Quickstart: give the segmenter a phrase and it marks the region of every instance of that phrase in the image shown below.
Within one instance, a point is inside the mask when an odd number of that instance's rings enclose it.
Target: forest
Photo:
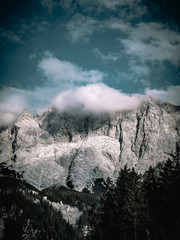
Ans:
[[[99,206],[94,205],[92,209],[89,212],[89,233],[87,237],[88,240],[151,240],[176,240],[180,239],[180,159],[180,150],[177,143],[176,153],[172,154],[169,154],[169,158],[165,163],[160,163],[154,168],[150,167],[143,175],[138,174],[134,169],[128,169],[126,166],[120,171],[119,176],[115,183],[110,179],[106,181],[100,201]]]
[[[119,176],[115,182],[109,178],[105,181],[99,180],[96,184],[96,190],[93,195],[87,191],[80,193],[76,191],[62,187],[54,187],[41,192],[33,188],[32,186],[17,178],[13,172],[1,168],[1,174],[5,172],[7,176],[0,177],[0,239],[9,240],[27,240],[31,239],[54,240],[127,240],[180,240],[180,148],[177,143],[176,152],[168,155],[168,160],[148,169],[144,174],[139,174],[133,169],[128,169],[127,166],[120,170]],[[60,212],[56,211],[49,203],[43,200],[44,194],[52,201],[65,203],[79,208],[83,213],[76,226],[72,226],[64,220]],[[82,230],[85,225],[88,227],[85,236]],[[33,192],[37,192],[37,198],[34,197]]]

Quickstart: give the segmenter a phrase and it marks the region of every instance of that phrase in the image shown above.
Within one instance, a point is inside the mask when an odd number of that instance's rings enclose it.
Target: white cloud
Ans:
[[[175,104],[174,99],[177,99],[178,93],[178,87],[173,90],[173,86],[166,91],[154,90],[146,89],[145,95],[134,95],[130,98],[129,96],[109,87],[102,83],[103,81],[104,74],[96,70],[87,71],[70,62],[59,60],[49,53],[47,53],[47,56],[40,62],[39,66],[48,80],[48,85],[47,81],[43,88],[39,88],[38,95],[37,90],[32,94],[41,96],[43,95],[43,91],[47,92],[46,96],[51,96],[49,99],[49,103],[54,98],[53,103],[57,108],[62,110],[68,108],[79,107],[84,110],[97,112],[100,111],[112,111],[116,110],[133,108],[137,106],[141,103],[145,96],[151,96],[159,99],[165,101]],[[149,83],[146,78],[149,74],[149,70],[148,66],[144,65],[136,65],[131,63],[130,73],[127,77],[134,76],[134,81],[138,79],[147,87]],[[160,93],[164,92],[163,93],[163,97]],[[43,102],[43,99],[40,101]]]
[[[43,59],[39,64],[39,68],[42,70],[44,75],[49,81],[61,84],[67,85],[71,84],[71,88],[73,84],[83,84],[100,82],[103,80],[104,74],[101,72],[97,70],[89,70],[91,71],[84,70],[76,65],[69,62],[60,60],[48,53],[48,56]]]
[[[106,62],[111,61],[115,61],[119,58],[119,54],[117,53],[108,52],[107,56],[106,54],[105,56],[98,48],[94,48],[92,52],[97,56],[99,57],[104,61],[108,61]]]
[[[180,34],[170,29],[166,26],[162,24],[158,23],[154,23],[141,23],[134,27],[131,26],[123,28],[121,27],[120,31],[124,30],[124,32],[128,34],[128,38],[123,38],[119,39],[124,46],[126,53],[130,55],[130,56],[134,56],[138,58],[143,62],[147,60],[150,61],[162,61],[166,60],[170,62],[175,65],[180,64],[180,54],[179,56],[180,49]]]
[[[160,61],[158,62],[168,61],[175,65],[180,65],[180,33],[169,28],[169,26],[160,23],[150,22],[142,22],[134,26],[127,22],[125,18],[111,18],[106,20],[98,21],[93,18],[84,16],[80,14],[76,14],[72,19],[67,25],[67,29],[70,36],[72,42],[84,41],[85,42],[89,41],[90,36],[96,31],[99,31],[105,29],[119,30],[120,34],[118,39],[121,43],[122,50],[124,47],[124,52],[131,57],[138,59],[143,63],[146,61]],[[111,60],[115,60],[118,56],[111,53],[105,55],[96,48],[92,51],[97,55],[106,61]]]
[[[83,0],[79,0],[75,3],[71,1],[63,2],[62,0],[60,4],[70,13],[74,12],[72,19],[66,24],[66,28],[70,37],[69,40],[75,43],[79,41],[88,42],[91,35],[95,32],[100,30],[109,28],[114,29],[121,28],[121,30],[128,30],[126,29],[122,29],[130,26],[126,23],[135,18],[139,18],[146,13],[146,9],[142,5],[140,0],[134,1],[136,0],[111,0],[113,1],[105,0],[93,0],[87,3],[87,2]],[[112,19],[110,15],[104,19],[100,20],[96,17],[102,14],[110,11],[116,11],[119,16],[120,17]],[[83,14],[76,13],[79,6],[82,10]],[[122,5],[124,7],[117,8]]]
[[[166,91],[164,90],[148,89],[146,89],[145,94],[148,96],[150,96],[154,98],[160,99],[161,101],[170,103],[176,105],[180,105],[180,85],[176,85],[178,86],[169,86],[167,90]]]
[[[77,14],[73,16],[73,17],[68,23],[66,27],[67,27],[67,30],[70,36],[70,39],[68,38],[70,41],[74,42],[74,43],[79,41],[88,42],[89,40],[90,35],[95,31],[97,22],[96,20],[90,17],[84,16],[80,14]]]
[[[171,86],[166,90],[146,89],[144,95],[133,94],[131,95],[125,94],[102,83],[97,83],[93,84],[90,84],[65,91],[58,93],[58,90],[44,86],[43,88],[38,88],[33,91],[29,92],[13,88],[5,88],[0,91],[0,126],[2,126],[14,122],[23,109],[26,108],[33,113],[37,113],[41,114],[48,109],[49,105],[54,106],[60,111],[73,109],[74,108],[79,110],[77,111],[82,111],[98,113],[105,112],[111,112],[132,109],[139,107],[146,98],[150,96],[159,99],[164,102],[168,102],[175,105],[180,105],[180,101],[179,97],[180,93],[180,86]],[[53,96],[57,96],[53,99]]]
[[[44,81],[43,85],[34,89],[30,91],[21,90],[13,88],[5,88],[0,91],[0,124],[3,125],[7,122],[8,123],[13,122],[24,108],[27,108],[31,112],[40,114],[48,108],[52,103],[54,98],[64,90],[73,89],[80,85],[88,84],[93,83],[102,82],[104,75],[103,73],[96,70],[91,70],[87,71],[70,62],[60,60],[56,58],[51,54],[47,52],[45,57],[39,62],[38,68],[42,71],[43,75]]]
[[[51,53],[47,52],[45,57],[39,62],[39,68],[43,74],[44,82],[42,86],[30,91],[21,90],[13,88],[4,88],[0,90],[0,126],[13,122],[24,108],[26,108],[33,113],[40,113],[40,114],[52,105],[56,107],[61,111],[73,108],[78,108],[83,111],[89,111],[97,113],[100,112],[111,112],[119,110],[130,109],[138,107],[147,96],[151,96],[159,99],[176,105],[180,105],[179,94],[180,96],[180,86],[171,86],[166,90],[146,89],[145,95],[140,95],[134,94],[130,96],[108,86],[102,83],[104,76],[102,72],[95,70],[91,70],[87,71],[72,63],[67,61],[63,61],[56,58]],[[147,75],[149,70],[146,66],[131,65],[131,70],[135,76],[138,75]]]
[[[126,53],[130,56],[135,58],[141,60],[141,62],[147,61],[168,61],[175,65],[180,64],[180,33],[169,28],[170,27],[160,23],[150,22],[147,23],[143,22],[140,23],[135,26],[133,26],[129,23],[123,20],[120,20],[116,18],[108,19],[106,24],[107,28],[114,30],[119,30],[121,36],[117,39],[124,45],[124,49]]]
[[[132,109],[137,107],[141,104],[144,99],[145,96],[139,95],[134,95],[130,96],[122,93],[117,90],[113,89],[102,83],[97,83],[99,84],[91,84],[86,86],[82,86],[74,90],[69,90],[62,93],[58,96],[56,98],[54,102],[54,106],[61,111],[65,110],[66,109],[76,108],[80,108],[81,110],[93,112],[97,113],[102,112],[110,112],[127,109]]]

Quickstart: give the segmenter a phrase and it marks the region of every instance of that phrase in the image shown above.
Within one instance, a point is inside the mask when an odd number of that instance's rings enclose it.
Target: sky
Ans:
[[[99,112],[104,111],[115,111],[123,109],[130,109],[138,106],[146,97],[150,96],[180,106],[180,22],[179,7],[176,0],[67,0],[8,0],[0,2],[0,64],[1,68],[0,75],[0,125],[10,123],[15,120],[18,115],[25,108],[33,114],[41,114],[52,105],[61,111],[71,108],[81,108],[82,110]]]

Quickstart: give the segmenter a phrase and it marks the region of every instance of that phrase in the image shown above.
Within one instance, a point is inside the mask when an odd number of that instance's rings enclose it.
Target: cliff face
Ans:
[[[168,156],[166,153],[170,153],[174,151],[176,147],[176,142],[179,142],[180,108],[168,104],[164,104],[154,100],[150,99],[138,109],[127,111],[117,112],[113,114],[103,114],[97,115],[74,112],[59,113],[53,108],[41,116],[35,117],[25,111],[21,114],[15,124],[4,130],[0,134],[0,162],[4,162],[18,172],[22,174],[26,181],[39,189],[45,188],[57,183],[74,188],[80,191],[85,187],[91,190],[95,180],[101,177],[105,179],[109,176],[113,178],[117,177],[119,169],[126,164],[130,167],[135,167],[138,171],[142,172],[147,169],[150,165],[154,165],[160,161],[167,160]]]

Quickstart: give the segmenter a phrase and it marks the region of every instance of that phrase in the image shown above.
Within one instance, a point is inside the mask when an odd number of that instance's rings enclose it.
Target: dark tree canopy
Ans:
[[[89,213],[89,223],[90,225],[88,239],[97,240],[95,239],[104,240],[147,240],[176,240],[180,239],[180,203],[180,151],[179,146],[177,143],[176,153],[169,154],[170,158],[163,164],[160,164],[154,168],[150,167],[148,171],[142,176],[136,173],[134,169],[129,169],[125,166],[120,172],[117,180],[114,184],[109,178],[105,185],[105,189],[98,206],[94,206]]]

